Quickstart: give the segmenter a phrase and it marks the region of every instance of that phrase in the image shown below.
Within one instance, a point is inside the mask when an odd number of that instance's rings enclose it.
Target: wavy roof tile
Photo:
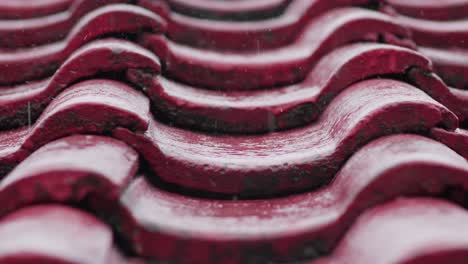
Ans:
[[[436,71],[448,84],[461,89],[466,89],[468,85],[466,81],[466,75],[468,67],[464,61],[467,61],[468,37],[468,32],[467,28],[468,20],[468,1],[464,0],[430,1],[410,1],[388,0],[389,6],[382,8],[388,13],[393,14],[400,23],[411,29],[413,38],[417,44],[421,46],[420,51],[429,57],[434,63]]]
[[[464,263],[468,257],[464,235],[468,187],[468,104],[466,55],[468,0],[425,1],[375,0],[306,1],[302,0],[221,1],[205,0],[106,0],[97,2],[89,0],[5,1],[0,2],[0,203],[0,263],[179,263],[183,264],[238,263],[428,263]]]

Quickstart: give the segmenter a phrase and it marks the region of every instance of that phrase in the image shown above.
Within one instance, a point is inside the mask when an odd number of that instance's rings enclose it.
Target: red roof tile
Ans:
[[[156,261],[175,263],[258,263],[310,261],[317,263],[464,263],[467,257],[463,224],[467,211],[453,204],[468,205],[468,100],[465,56],[468,37],[463,26],[468,18],[466,0],[423,1],[321,0],[290,0],[213,2],[209,0],[103,0],[44,0],[35,2],[6,0],[0,3],[0,176],[0,237],[0,263],[142,263]],[[419,198],[391,200],[407,196],[431,196],[439,199]]]

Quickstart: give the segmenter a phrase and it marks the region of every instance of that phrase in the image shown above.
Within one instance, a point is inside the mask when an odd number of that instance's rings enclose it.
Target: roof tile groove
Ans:
[[[207,0],[169,0],[165,3],[174,11],[183,14],[196,17],[203,18],[229,20],[247,20],[272,18],[284,12],[284,11],[293,0],[259,0],[255,1],[243,0],[232,2],[219,2]]]

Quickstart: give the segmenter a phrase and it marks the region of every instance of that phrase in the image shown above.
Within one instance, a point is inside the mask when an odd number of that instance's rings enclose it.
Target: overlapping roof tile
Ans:
[[[467,53],[468,45],[468,32],[467,28],[468,22],[468,1],[462,0],[434,1],[410,1],[388,0],[389,6],[381,8],[389,13],[394,15],[396,20],[410,29],[414,40],[420,47],[420,51],[431,58],[435,65],[436,72],[450,85],[463,89],[468,87],[466,80],[466,74],[468,70],[466,63],[468,57]]]
[[[0,2],[0,200],[0,263],[209,263],[439,263],[465,263],[468,258],[464,224],[468,193],[468,137],[467,46],[468,1],[366,0],[262,0],[258,1],[166,0],[71,0],[5,1]]]
[[[467,218],[466,211],[459,207],[444,201],[429,199],[401,199],[370,210],[362,215],[342,241],[330,258],[315,262],[319,264],[334,263],[409,263],[413,264],[420,263],[465,263],[467,258],[467,232],[463,224]]]
[[[8,84],[28,81],[41,78],[51,74],[77,49],[88,41],[103,35],[122,33],[131,33],[140,31],[146,28],[157,32],[164,31],[165,25],[161,18],[145,9],[129,5],[108,5],[100,8],[86,15],[80,19],[79,23],[75,24],[70,31],[64,31],[67,37],[60,41],[23,49],[8,50],[0,51],[0,69],[3,73],[0,79],[0,84]]]
[[[0,233],[2,237],[0,244],[0,261],[4,263],[97,263],[107,264],[140,263],[136,260],[125,259],[113,244],[113,237],[111,229],[93,216],[69,207],[57,205],[41,205],[21,209],[10,214],[0,220]]]
[[[21,1],[13,0],[5,0],[0,3],[0,19],[25,19],[35,17],[45,16],[51,14],[57,13],[66,10],[73,2],[73,0],[25,0]]]

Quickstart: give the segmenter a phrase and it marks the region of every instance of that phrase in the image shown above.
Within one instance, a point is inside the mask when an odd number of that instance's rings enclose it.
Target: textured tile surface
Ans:
[[[464,0],[380,0],[260,0],[256,1],[170,0],[21,0],[0,0],[0,203],[0,263],[176,263],[180,264],[239,263],[363,263],[466,263],[468,252],[465,226],[468,201],[468,1]]]

